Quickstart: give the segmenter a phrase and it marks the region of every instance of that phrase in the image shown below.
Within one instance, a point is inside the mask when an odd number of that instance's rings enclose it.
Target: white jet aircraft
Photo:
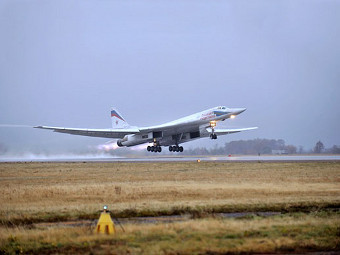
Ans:
[[[126,146],[128,147],[146,143],[153,143],[153,146],[148,146],[146,151],[157,152],[161,152],[162,150],[161,146],[169,146],[169,152],[183,152],[183,147],[178,144],[201,138],[208,137],[212,139],[217,139],[217,135],[224,135],[258,128],[256,127],[233,129],[219,129],[215,128],[218,121],[223,121],[229,118],[233,118],[247,109],[245,108],[228,108],[224,106],[219,106],[194,114],[160,125],[139,128],[128,124],[119,112],[114,108],[111,109],[112,129],[92,129],[72,128],[41,126],[34,127],[36,128],[53,130],[55,132],[77,135],[110,138],[118,139],[116,144],[120,147]]]

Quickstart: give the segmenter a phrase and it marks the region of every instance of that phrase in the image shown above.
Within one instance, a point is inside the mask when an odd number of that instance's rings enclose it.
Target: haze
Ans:
[[[244,127],[259,126],[258,130],[225,136],[213,141],[207,139],[185,144],[184,147],[221,145],[232,140],[263,138],[284,139],[287,143],[311,149],[319,139],[328,147],[340,144],[340,1],[190,1],[186,0],[144,1],[27,1],[1,0],[0,8],[0,143],[14,150],[60,150],[77,149],[104,143],[108,140],[67,135],[21,127],[9,127],[5,125],[43,125],[73,127],[104,128],[111,127],[109,108],[115,105],[131,125],[144,126],[159,124],[215,106],[246,107],[246,111],[233,120],[228,120],[222,125],[228,127]]]

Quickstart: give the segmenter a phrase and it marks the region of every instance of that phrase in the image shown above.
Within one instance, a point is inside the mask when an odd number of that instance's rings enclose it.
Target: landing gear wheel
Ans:
[[[160,152],[162,151],[162,150],[161,146],[147,146],[147,151],[152,152],[157,152],[155,153]]]
[[[217,135],[215,134],[210,134],[210,138],[213,139],[217,139]]]
[[[182,146],[178,146],[174,145],[176,146],[169,146],[169,151],[172,152],[183,152],[183,150],[184,150]]]

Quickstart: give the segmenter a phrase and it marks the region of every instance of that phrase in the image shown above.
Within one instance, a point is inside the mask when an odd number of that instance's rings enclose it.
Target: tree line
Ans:
[[[190,155],[209,155],[232,154],[254,155],[263,154],[292,154],[315,153],[340,154],[340,147],[335,145],[330,148],[326,148],[321,141],[317,142],[312,150],[306,150],[301,146],[287,145],[283,139],[257,139],[249,140],[241,140],[228,142],[221,146],[216,145],[210,149],[204,147],[200,147],[188,149],[186,149],[185,154]]]

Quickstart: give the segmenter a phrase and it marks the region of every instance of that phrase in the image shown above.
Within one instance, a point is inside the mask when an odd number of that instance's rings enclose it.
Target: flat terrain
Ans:
[[[332,250],[339,249],[340,221],[339,213],[340,201],[340,161],[329,162],[192,162],[95,163],[90,162],[58,163],[0,163],[0,251],[9,252],[23,251],[41,253],[60,252],[65,253],[74,251],[100,253],[143,253],[147,254],[170,253],[280,252]],[[40,228],[32,227],[32,223],[98,218],[100,209],[107,204],[115,217],[121,217],[190,214],[192,219],[184,222],[151,224],[125,224],[126,232],[122,232],[113,237],[93,235],[90,227],[61,228]],[[274,217],[253,217],[242,219],[222,219],[214,217],[215,212],[245,212],[272,211],[285,213]]]

